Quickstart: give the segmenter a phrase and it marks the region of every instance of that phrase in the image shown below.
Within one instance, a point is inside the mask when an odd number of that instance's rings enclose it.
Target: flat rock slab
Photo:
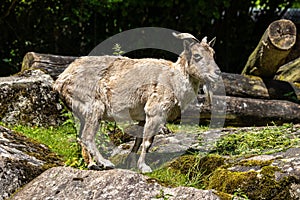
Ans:
[[[123,199],[136,200],[163,199],[167,197],[169,199],[182,199],[205,200],[215,200],[220,198],[210,190],[203,190],[187,187],[168,188],[160,185],[151,179],[141,174],[128,170],[118,169],[103,171],[80,170],[68,167],[56,167],[48,170],[35,179],[15,194],[15,195],[12,199],[16,200],[47,199],[86,199],[125,200]]]

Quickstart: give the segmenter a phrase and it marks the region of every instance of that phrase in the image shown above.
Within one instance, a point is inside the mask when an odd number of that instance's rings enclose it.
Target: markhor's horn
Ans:
[[[177,34],[174,32],[172,33],[176,38],[181,39],[193,39],[198,42],[200,42],[197,38],[192,35],[188,33],[181,33]]]

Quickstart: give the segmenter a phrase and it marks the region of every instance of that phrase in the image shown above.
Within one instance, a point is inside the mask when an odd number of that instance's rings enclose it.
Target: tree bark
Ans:
[[[296,27],[292,21],[283,19],[282,20],[278,20],[271,23],[263,35],[256,48],[249,57],[247,62],[241,74],[248,75],[253,75],[262,77],[267,78],[273,78],[275,74],[279,67],[285,63],[285,61],[296,41]]]
[[[225,88],[226,94],[228,96],[242,97],[249,98],[268,99],[287,100],[300,102],[300,87],[297,85],[289,82],[277,80],[267,79],[263,79],[259,77],[255,76],[245,76],[237,74],[222,73],[222,77]]]
[[[298,58],[299,57],[300,57],[300,31],[299,32],[300,28],[300,21],[299,23],[295,23],[296,29],[297,30],[298,30],[296,37],[296,41],[297,41],[291,50],[286,60],[286,62],[289,62]]]
[[[41,54],[33,52],[29,52],[24,56],[22,66],[21,72],[22,71],[29,69],[40,69],[51,76],[54,80],[56,80],[58,75],[60,74],[67,68],[70,63],[74,61],[77,57],[68,56],[64,56],[47,54]]]
[[[225,126],[263,126],[274,123],[278,125],[285,123],[300,123],[300,105],[296,103],[291,102],[282,100],[273,100],[257,99],[222,96],[215,97],[215,104],[226,104],[226,112],[220,111],[214,111],[212,116],[211,106],[205,103],[205,97],[201,95],[198,98],[199,103],[202,104],[200,114],[200,118],[199,125],[205,125],[209,124],[214,121],[222,122],[222,119],[225,119]],[[190,110],[191,114],[195,112],[194,110]],[[187,112],[184,116],[188,116]],[[222,115],[217,113],[223,113]]]
[[[279,68],[274,79],[279,80],[281,80],[296,83],[300,83],[300,57],[296,59],[288,63],[287,63]]]

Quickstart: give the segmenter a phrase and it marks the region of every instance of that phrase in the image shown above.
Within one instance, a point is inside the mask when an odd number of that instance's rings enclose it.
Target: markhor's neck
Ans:
[[[190,66],[188,66],[188,62],[183,54],[183,52],[179,57],[175,64],[175,68],[180,71],[181,71],[182,74],[188,78],[194,90],[195,94],[198,94],[199,89],[200,85],[200,81],[192,76],[188,73],[188,69],[186,69]]]

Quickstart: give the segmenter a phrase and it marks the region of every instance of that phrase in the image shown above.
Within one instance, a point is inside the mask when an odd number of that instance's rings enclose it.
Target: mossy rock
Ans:
[[[30,70],[8,77],[0,77],[0,99],[1,103],[0,108],[0,120],[5,123],[10,124],[18,124],[34,126],[59,126],[64,120],[61,114],[63,108],[59,101],[59,98],[57,93],[53,91],[52,86],[53,81],[51,77],[39,70]]]
[[[225,168],[220,168],[214,171],[209,179],[208,189],[214,189],[220,192],[229,194],[233,194],[240,190],[250,199],[292,199],[289,186],[298,181],[293,177],[284,177],[280,180],[276,180],[275,173],[280,173],[280,169],[276,167],[272,166],[263,166],[260,171],[256,171],[252,170],[244,172],[234,171],[229,170]]]
[[[223,165],[225,160],[224,158],[218,155],[212,154],[202,157],[198,155],[184,155],[180,157],[171,163],[170,162],[170,167],[180,170],[183,173],[187,173],[193,169],[193,173],[203,173],[207,175],[214,171],[217,168]]]
[[[191,180],[199,180],[196,182],[198,182],[195,186],[195,187],[202,188],[207,184],[206,181],[212,172],[214,172],[216,169],[225,164],[225,159],[219,155],[211,154],[212,155],[202,156],[202,157],[198,155],[184,155],[178,158],[169,164],[168,167],[172,168],[173,170],[177,170],[182,174],[186,174],[188,179]]]

